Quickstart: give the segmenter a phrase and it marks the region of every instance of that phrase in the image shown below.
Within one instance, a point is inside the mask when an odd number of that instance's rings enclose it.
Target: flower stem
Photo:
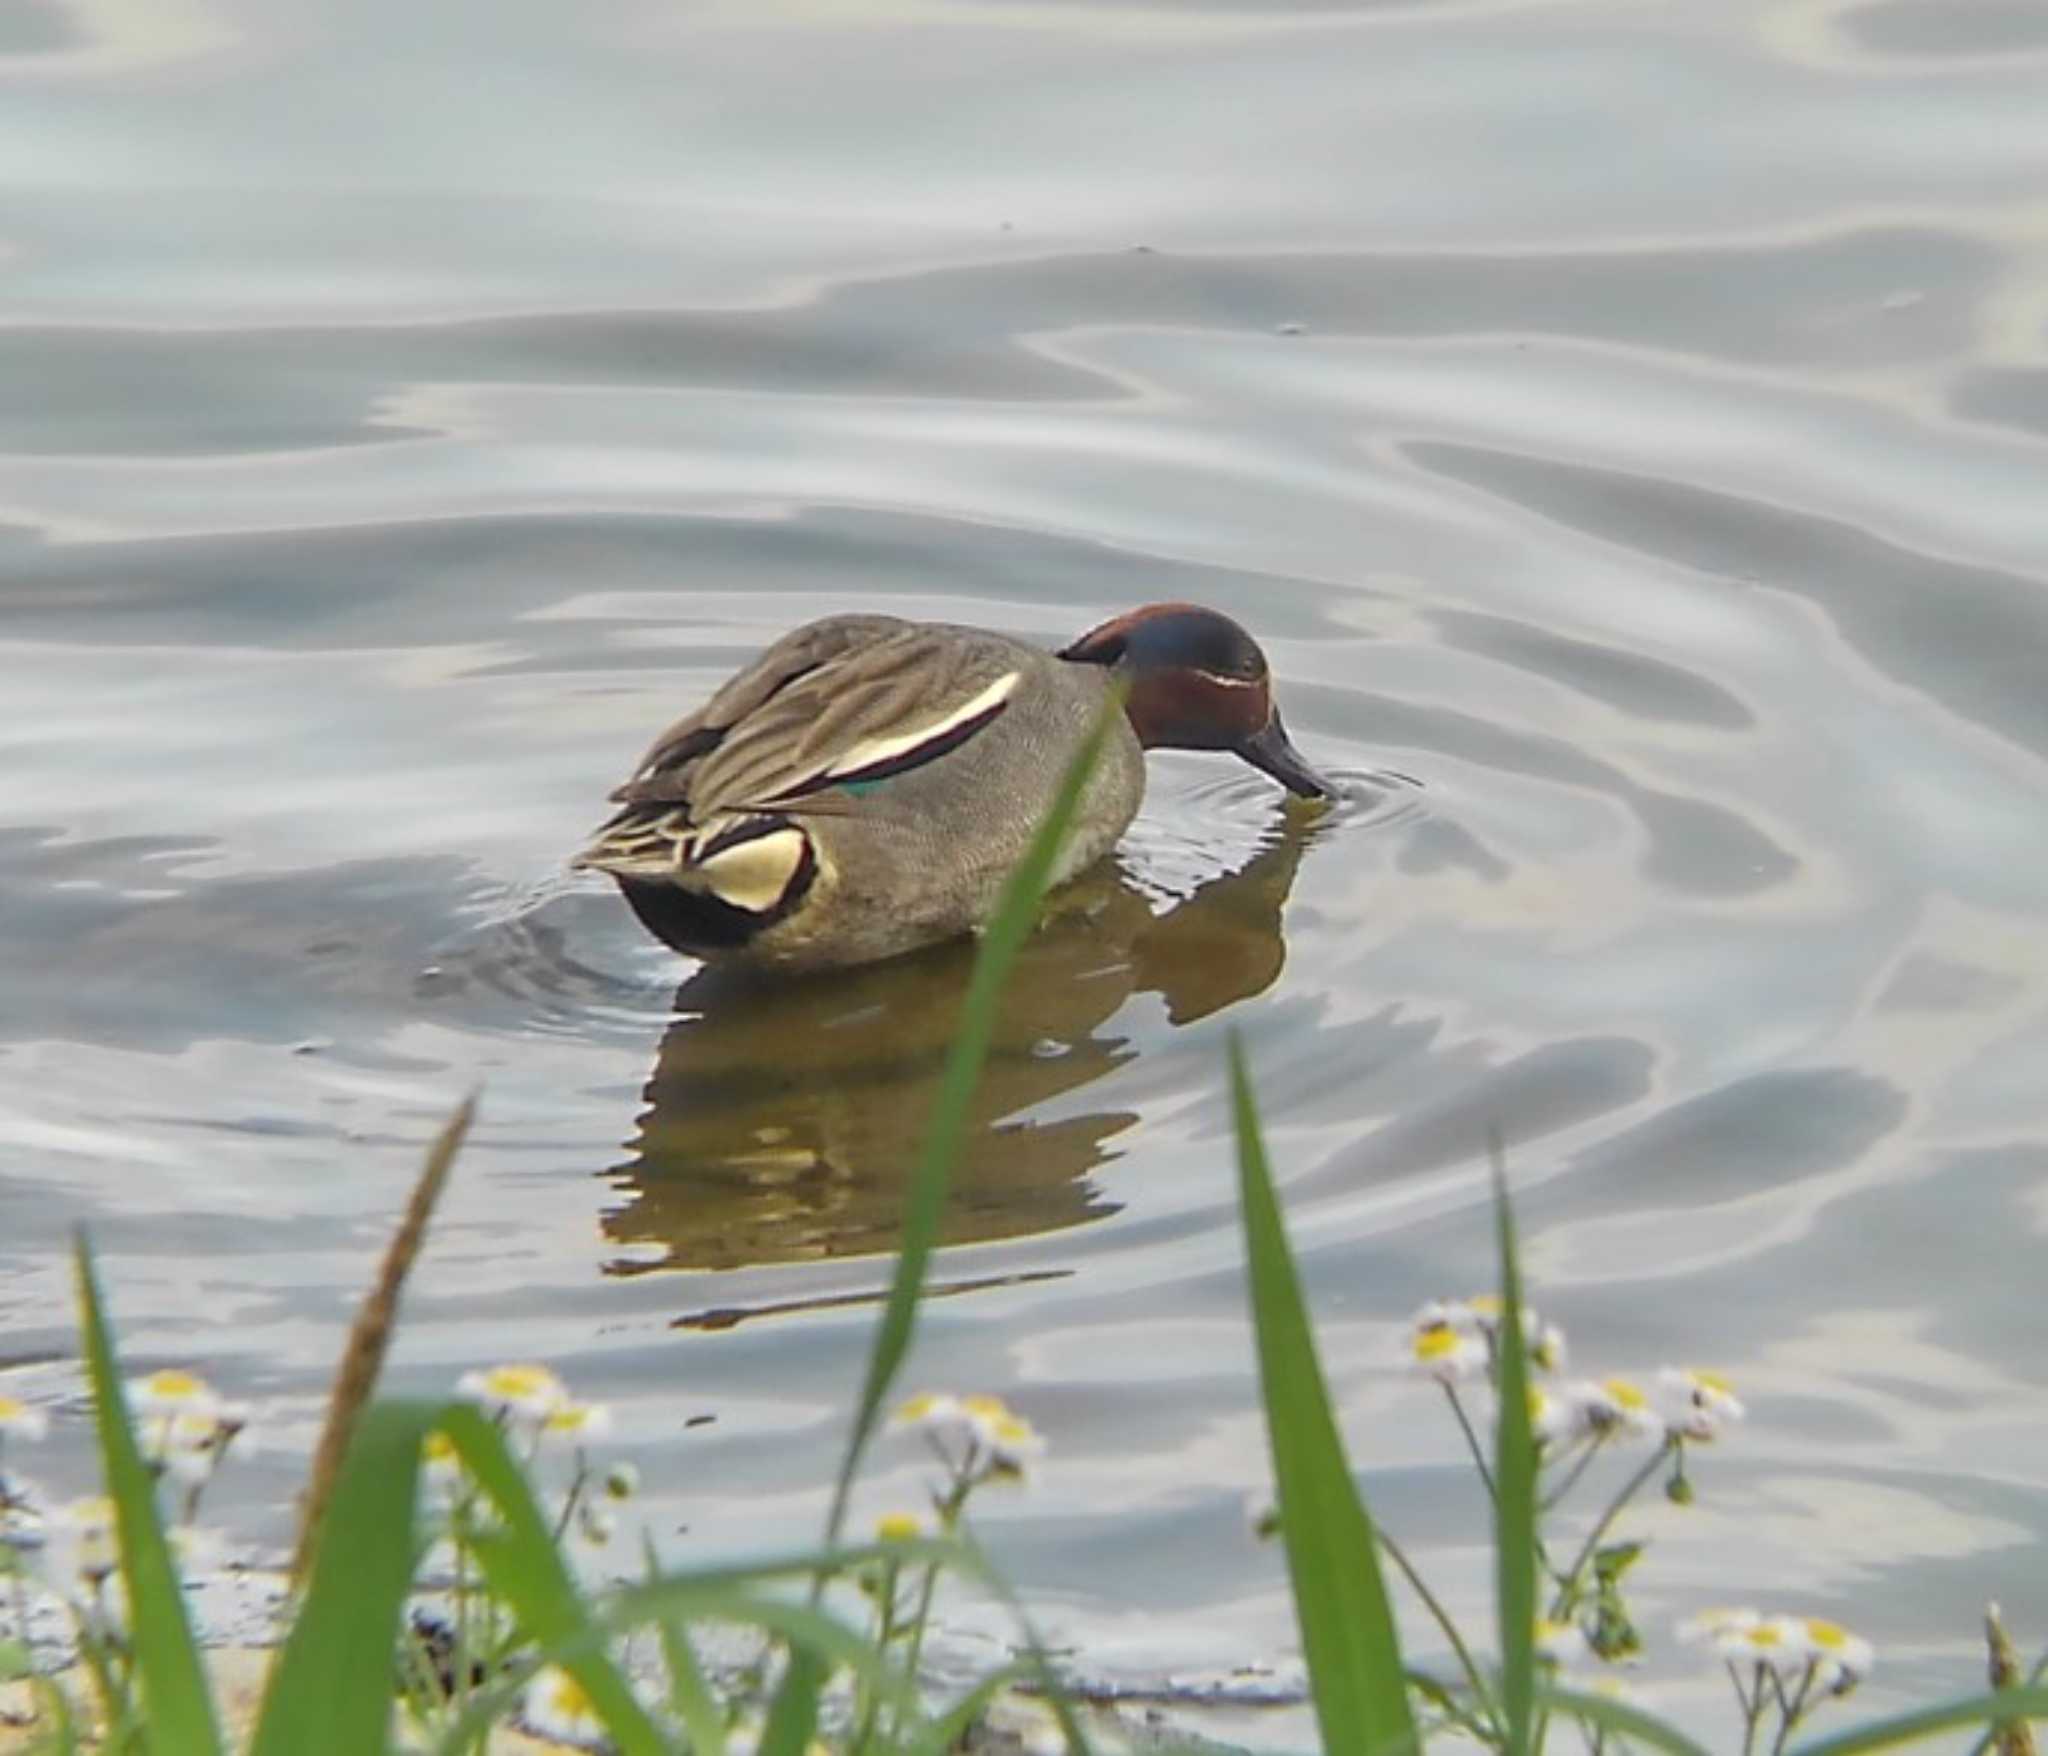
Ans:
[[[1726,1665],[1744,1714],[1744,1735],[1741,1756],[1751,1756],[1763,1703],[1763,1668],[1760,1662],[1756,1667],[1753,1693],[1744,1689],[1740,1672],[1732,1660]]]
[[[1771,1756],[1781,1756],[1792,1732],[1806,1711],[1806,1705],[1818,1673],[1818,1662],[1809,1658],[1796,1692],[1787,1700],[1781,1684],[1779,1690],[1782,1713],[1782,1720],[1772,1748]]]
[[[1475,1699],[1495,1737],[1504,1737],[1490,1692],[1453,1620],[1399,1545],[1383,1528],[1376,1533],[1382,1547],[1408,1582],[1448,1640]]]
[[[905,1664],[905,1679],[911,1700],[916,1700],[922,1651],[935,1596],[940,1568],[939,1562],[933,1562],[924,1571],[908,1642]],[[972,1473],[973,1449],[971,1445],[968,1454],[956,1467],[956,1473],[947,1493],[935,1508],[941,1531],[949,1537],[955,1534],[963,1508],[976,1480]]]
[[[1560,1483],[1542,1498],[1540,1509],[1546,1513],[1554,1509],[1579,1481],[1600,1451],[1604,1442],[1602,1438],[1596,1437],[1585,1445]]]
[[[1474,1463],[1491,1500],[1497,1501],[1497,1491],[1483,1448],[1454,1385],[1445,1381],[1443,1388],[1470,1450]]]
[[[1657,1472],[1671,1448],[1671,1441],[1667,1439],[1615,1495],[1585,1539],[1571,1565],[1561,1577],[1559,1593],[1550,1612],[1551,1619],[1563,1620],[1577,1598],[1579,1578],[1594,1555],[1600,1542],[1615,1519],[1644,1484]]]
[[[895,1637],[895,1623],[900,1567],[895,1561],[885,1563],[878,1584],[878,1615],[875,1643],[877,1656],[886,1668],[889,1648]],[[857,1753],[866,1750],[874,1733],[880,1705],[880,1692],[875,1683],[863,1676],[859,1686],[860,1697],[855,1718],[855,1730],[848,1747],[851,1752]]]

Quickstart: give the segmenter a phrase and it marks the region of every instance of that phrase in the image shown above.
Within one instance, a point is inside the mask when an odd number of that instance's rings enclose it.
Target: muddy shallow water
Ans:
[[[1700,1472],[1700,1505],[1648,1513],[1647,1624],[1733,1597],[1837,1613],[1880,1642],[1891,1688],[1974,1681],[1973,1618],[1987,1596],[2040,1635],[2048,1446],[2039,1267],[2048,1214],[2048,225],[2048,28],[1995,0],[1662,7],[1547,4],[659,8],[25,4],[0,12],[0,912],[0,1347],[27,1395],[75,1388],[64,1237],[91,1225],[136,1362],[196,1361],[270,1418],[231,1510],[246,1540],[274,1540],[344,1316],[438,1119],[479,1082],[483,1117],[410,1305],[392,1383],[427,1392],[481,1359],[540,1356],[613,1406],[679,1559],[747,1551],[813,1530],[966,960],[956,951],[774,991],[696,975],[563,864],[645,738],[786,625],[847,607],[970,620],[1055,642],[1136,601],[1188,597],[1237,614],[1268,646],[1296,742],[1351,783],[1341,809],[1304,812],[1245,767],[1166,755],[1118,867],[1091,875],[1029,950],[985,1091],[913,1377],[1009,1394],[1054,1441],[1043,1490],[988,1509],[989,1531],[1057,1638],[1106,1678],[1283,1657],[1292,1642],[1277,1558],[1247,1535],[1242,1505],[1263,1480],[1219,1069],[1226,1030],[1245,1033],[1348,1426],[1374,1503],[1475,1615],[1488,1567],[1454,1430],[1391,1363],[1406,1312],[1485,1277],[1484,1131],[1507,1136],[1539,1299],[1594,1368],[1711,1361],[1739,1379],[1753,1418]],[[915,1457],[885,1448],[865,1505],[915,1493]],[[84,1421],[69,1418],[43,1473],[83,1479]]]

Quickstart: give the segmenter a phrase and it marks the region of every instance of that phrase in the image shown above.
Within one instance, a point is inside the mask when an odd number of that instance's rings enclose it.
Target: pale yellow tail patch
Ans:
[[[1007,672],[968,701],[940,717],[894,735],[864,740],[842,753],[825,772],[829,777],[845,775],[894,760],[944,736],[949,732],[1006,701],[1021,680],[1021,672]]]
[[[805,834],[794,828],[785,828],[741,842],[690,866],[689,875],[719,899],[750,912],[765,913],[777,906],[800,866],[806,846]]]

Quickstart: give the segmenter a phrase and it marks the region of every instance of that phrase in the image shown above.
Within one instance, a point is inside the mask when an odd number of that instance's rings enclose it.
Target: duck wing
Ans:
[[[848,616],[809,625],[785,637],[693,714],[664,733],[614,798],[622,807],[577,862],[623,874],[680,876],[757,841],[750,863],[794,862],[797,849],[790,818],[850,812],[864,788],[956,749],[1001,716],[1024,673],[997,641],[962,638],[960,630],[876,616]]]
[[[692,797],[694,776],[703,758],[719,748],[738,725],[763,712],[780,694],[824,668],[882,642],[913,625],[897,617],[852,614],[816,620],[783,636],[721,686],[699,709],[674,723],[655,739],[628,780],[609,795],[617,803],[637,805],[683,804]]]

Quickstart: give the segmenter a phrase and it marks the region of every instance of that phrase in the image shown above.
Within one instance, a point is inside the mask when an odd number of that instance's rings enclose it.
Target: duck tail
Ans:
[[[780,812],[751,812],[692,826],[677,809],[652,816],[643,809],[622,811],[571,863],[573,867],[602,871],[623,882],[644,884],[651,881],[706,897],[728,909],[766,921],[786,914],[807,892],[818,867],[816,850],[807,831]]]
[[[591,842],[570,860],[571,869],[595,870],[622,878],[677,880],[689,856],[692,831],[684,813],[672,810],[653,815],[639,809],[627,809],[605,824]]]

